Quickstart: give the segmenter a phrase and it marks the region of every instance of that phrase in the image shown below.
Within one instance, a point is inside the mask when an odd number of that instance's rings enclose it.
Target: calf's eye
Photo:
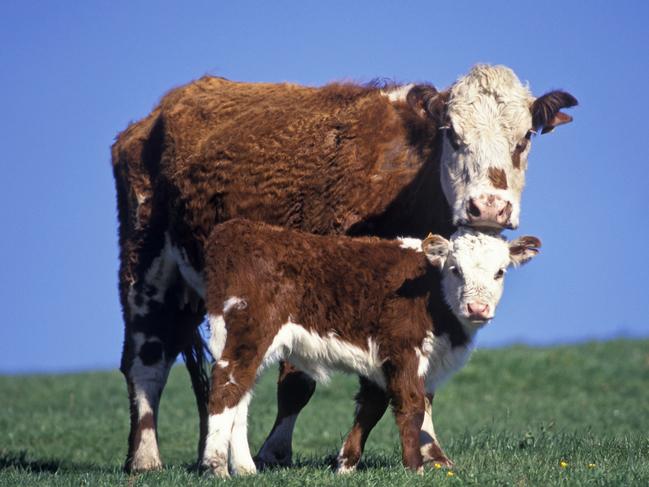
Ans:
[[[499,269],[494,276],[494,279],[499,280],[497,279],[502,279],[505,273],[504,269]]]
[[[460,278],[462,275],[461,271],[459,270],[457,266],[452,266],[448,269],[457,277]]]

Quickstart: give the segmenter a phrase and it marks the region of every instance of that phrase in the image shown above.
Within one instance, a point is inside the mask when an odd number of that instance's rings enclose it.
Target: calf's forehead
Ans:
[[[451,254],[456,263],[466,272],[471,272],[492,271],[507,266],[510,260],[509,247],[507,242],[504,238],[483,233],[471,231],[467,231],[454,235],[451,240],[452,244],[452,250]]]

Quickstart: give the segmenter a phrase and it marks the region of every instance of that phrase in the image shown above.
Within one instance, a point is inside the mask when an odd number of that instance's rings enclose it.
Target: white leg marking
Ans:
[[[208,468],[214,474],[221,477],[228,477],[228,454],[233,425],[237,408],[225,408],[221,414],[210,415],[208,422],[208,431],[204,453],[203,463],[204,467]]]
[[[230,445],[230,467],[233,475],[239,475],[252,474],[256,473],[256,468],[250,452],[247,436],[247,425],[248,407],[252,396],[249,390],[243,397],[236,409]]]
[[[424,460],[430,460],[430,456],[428,454],[428,446],[433,443],[438,443],[433,424],[432,417],[432,406],[429,400],[426,397],[425,404],[425,413],[419,437],[420,438],[421,452]]]
[[[346,445],[346,441],[342,446],[340,450],[337,458],[337,462],[336,473],[339,474],[345,474],[350,473],[355,471],[357,466],[356,464],[350,465],[347,464],[347,458],[343,456],[344,450]]]
[[[135,344],[136,357],[129,371],[129,378],[133,387],[135,405],[139,421],[147,415],[157,416],[161,390],[166,382],[171,365],[163,358],[157,363],[150,365],[144,365],[138,354],[144,342],[159,341],[156,337],[146,340],[144,333],[135,333],[133,337]],[[147,428],[141,431],[140,441],[133,454],[132,465],[133,470],[148,470],[162,467],[159,452],[155,429]]]
[[[292,437],[297,417],[297,415],[291,415],[281,419],[278,425],[262,446],[258,454],[258,458],[264,463],[272,465],[284,465],[288,463],[287,455],[291,451]]]

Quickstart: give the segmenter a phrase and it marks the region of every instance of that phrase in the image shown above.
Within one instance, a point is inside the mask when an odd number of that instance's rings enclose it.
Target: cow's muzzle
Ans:
[[[511,222],[512,208],[512,203],[496,195],[490,194],[483,194],[476,198],[470,198],[466,206],[467,216],[467,223],[472,226],[478,226],[504,228],[513,228]]]

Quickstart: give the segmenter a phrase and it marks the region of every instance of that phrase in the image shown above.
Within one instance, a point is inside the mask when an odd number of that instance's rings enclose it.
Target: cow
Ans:
[[[120,369],[125,377],[130,401],[130,435],[125,469],[130,472],[161,468],[157,436],[158,404],[172,363],[182,352],[192,382],[200,418],[199,459],[207,430],[207,399],[209,380],[205,365],[205,347],[197,325],[204,319],[204,248],[212,227],[233,218],[246,218],[312,233],[394,238],[398,235],[422,238],[430,231],[448,238],[460,224],[483,228],[516,228],[519,222],[520,201],[532,133],[548,132],[572,119],[560,110],[577,104],[575,97],[563,91],[552,91],[536,99],[508,67],[478,65],[446,90],[438,91],[430,84],[392,85],[334,83],[318,88],[289,84],[243,83],[207,76],[169,92],[151,113],[119,134],[111,150],[117,197],[120,255],[119,292],[125,326],[123,350]],[[291,459],[291,435],[296,416],[312,395],[316,383],[288,363],[281,363],[278,385],[278,416],[270,434],[259,453],[259,461],[268,464],[289,464]]]
[[[540,241],[535,237],[522,237],[508,243],[502,236],[461,228],[448,239],[433,234],[423,241],[320,236],[255,222],[234,219],[215,227],[208,242],[205,270],[206,293],[205,299],[210,329],[210,350],[215,362],[212,371],[207,440],[202,465],[217,476],[229,476],[228,465],[234,475],[257,472],[247,444],[247,412],[255,380],[262,370],[280,360],[288,360],[317,381],[326,381],[333,370],[358,374],[384,392],[392,405],[401,440],[403,465],[416,471],[422,468],[424,460],[419,447],[425,408],[425,394],[433,394],[437,385],[467,361],[477,330],[493,318],[502,293],[506,268],[526,262],[539,253]],[[338,457],[339,471],[350,471],[359,461],[363,442],[354,442],[353,436],[366,438],[377,416],[373,411],[368,414],[361,399],[357,408],[355,422],[362,430],[349,436]]]

